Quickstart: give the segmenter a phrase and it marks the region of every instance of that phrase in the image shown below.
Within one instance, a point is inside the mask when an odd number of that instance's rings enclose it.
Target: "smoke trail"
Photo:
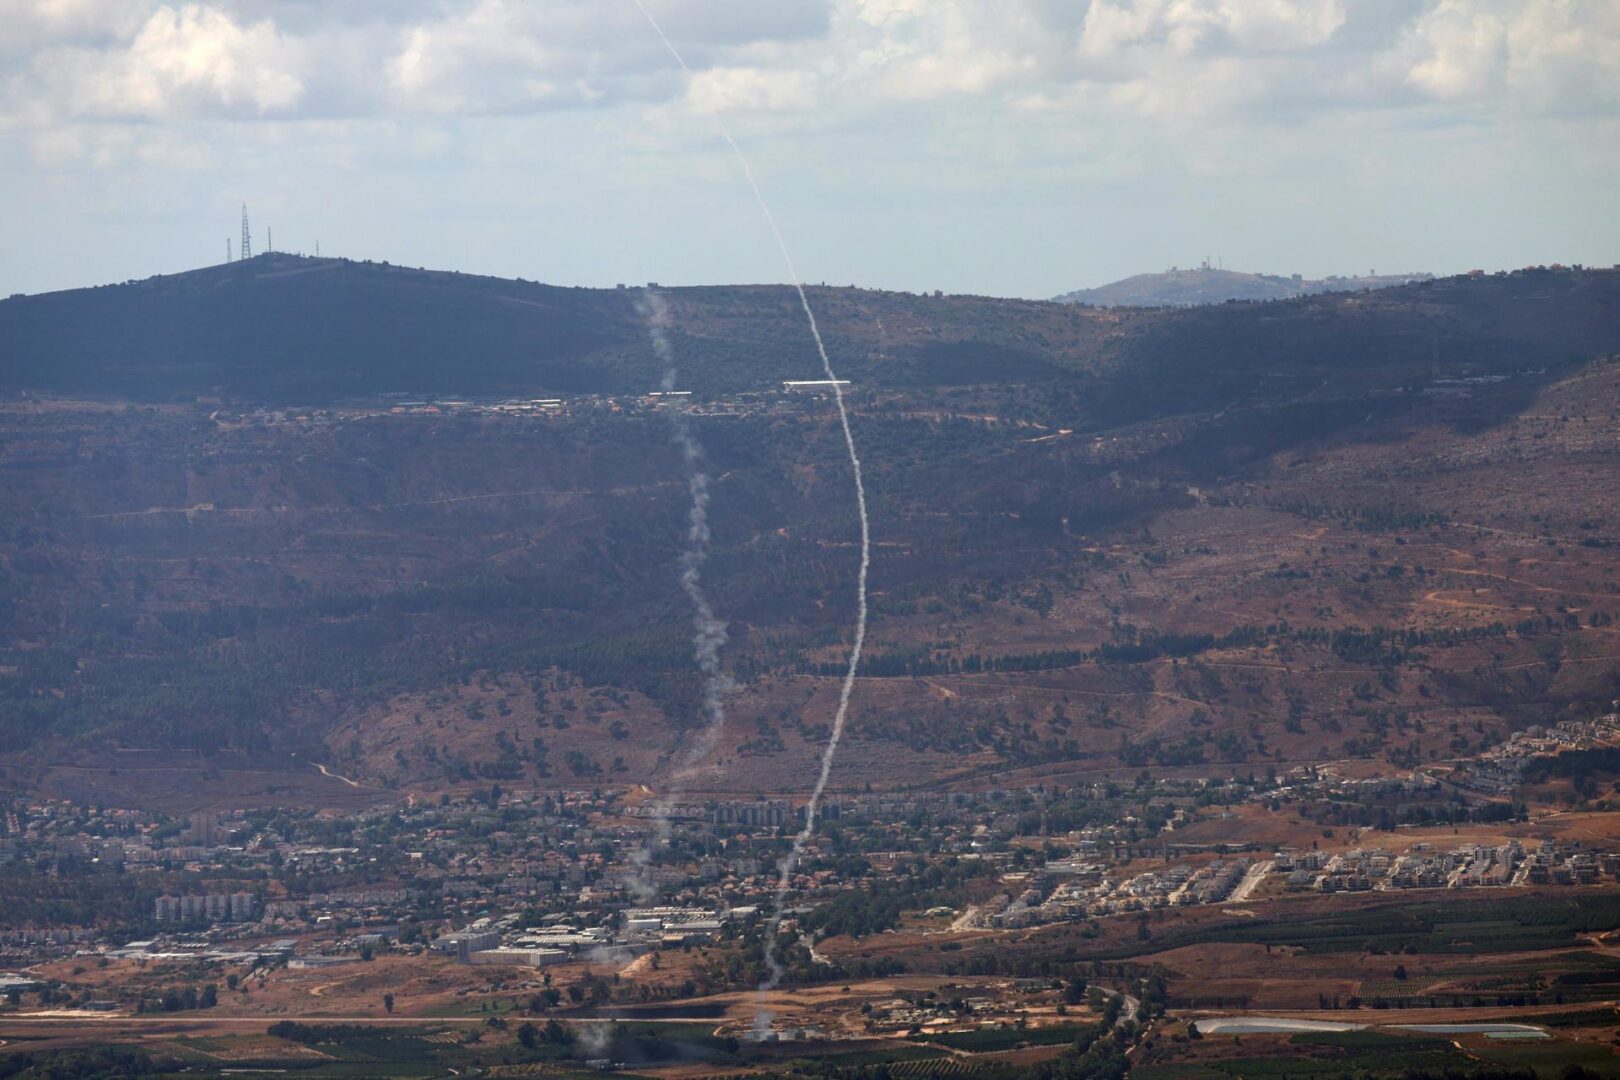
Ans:
[[[778,985],[784,972],[775,952],[785,898],[791,884],[792,875],[815,828],[819,808],[841,740],[864,643],[867,621],[867,583],[870,558],[870,532],[862,471],[843,394],[835,374],[808,298],[780,229],[742,151],[718,111],[709,113],[739,164],[780,251],[806,317],[827,379],[831,382],[843,437],[852,469],[858,511],[861,553],[857,583],[857,616],[853,642],[829,738],[822,757],[819,774],[805,808],[805,822],[780,866],[772,916],[766,930],[765,959],[770,975],[758,988],[761,994]],[[692,70],[641,0],[632,0],[688,78]],[[761,1007],[755,1027],[769,1019]]]
[[[633,872],[627,883],[642,903],[652,899],[657,891],[645,875],[654,849],[668,840],[671,830],[669,815],[673,804],[683,790],[682,773],[702,761],[715,746],[723,730],[726,717],[724,698],[736,685],[720,664],[720,651],[728,641],[727,624],[716,615],[702,587],[701,571],[711,547],[709,477],[703,466],[703,452],[683,411],[668,409],[672,439],[681,452],[690,499],[686,543],[678,559],[678,579],[693,608],[693,655],[702,676],[704,722],[696,739],[677,759],[669,789],[656,801],[654,839],[632,855]],[[677,370],[674,349],[668,338],[669,312],[662,295],[647,289],[637,304],[638,312],[645,318],[654,353],[663,366],[661,385],[665,392],[675,389]]]

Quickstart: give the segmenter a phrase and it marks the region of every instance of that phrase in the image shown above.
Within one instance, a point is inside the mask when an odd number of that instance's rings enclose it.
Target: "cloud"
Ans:
[[[13,57],[26,57],[46,47],[66,45],[103,45],[126,39],[137,31],[147,14],[141,5],[120,0],[0,0],[0,26],[6,29],[0,36],[0,62]]]
[[[755,67],[723,67],[695,73],[686,96],[693,106],[708,112],[731,114],[751,112],[804,112],[814,108],[817,100],[817,82],[809,73],[796,71],[776,71]]]
[[[130,119],[153,120],[193,115],[252,116],[292,112],[299,103],[305,87],[299,69],[308,60],[303,46],[282,36],[269,19],[244,24],[218,8],[191,3],[180,8],[158,7],[126,39],[102,48],[82,43],[87,28],[80,18],[35,19],[34,32],[49,35],[52,41],[32,56],[24,74],[12,78],[11,86],[32,96],[36,115],[59,118]],[[75,13],[91,5],[67,4]]]
[[[459,168],[491,130],[490,159],[545,132],[598,123],[597,115],[618,109],[616,145],[648,176],[685,154],[692,168],[714,140],[706,112],[722,111],[751,144],[769,137],[805,147],[856,138],[898,170],[904,161],[944,161],[965,174],[944,183],[984,187],[1014,176],[1162,167],[1240,172],[1264,141],[1254,133],[1371,122],[1371,128],[1421,130],[1452,122],[1500,133],[1545,116],[1614,118],[1620,110],[1620,3],[1615,0],[814,0],[645,0],[692,66],[691,77],[675,66],[630,0],[200,0],[0,0],[0,150],[45,171],[90,167],[203,169],[237,159],[248,140],[317,147],[332,168],[363,169],[384,162]],[[550,129],[509,123],[540,116]]]
[[[400,32],[400,49],[387,65],[392,105],[433,113],[537,111],[663,99],[681,92],[668,69],[668,57],[633,4],[582,0],[559,0],[541,5],[520,0],[477,0],[446,14],[416,21]],[[828,9],[823,0],[800,0],[764,5],[747,0],[649,1],[649,7],[699,71],[722,67],[720,55],[742,55],[763,44],[815,39],[827,29]],[[788,70],[778,73],[749,63],[708,81],[703,96],[737,105],[734,91],[744,81],[761,94],[765,107],[782,107],[789,100],[805,104],[805,75]]]
[[[1612,108],[1620,92],[1620,4],[1606,0],[1163,0],[646,0],[698,73],[690,84],[672,66],[629,0],[459,0],[362,0],[337,6],[304,0],[214,0],[175,5],[139,0],[0,0],[0,125],[38,127],[87,119],[272,118],[500,115],[671,103],[783,115],[833,107],[851,112],[944,99],[980,100],[996,108],[1037,100],[1172,122],[1249,111],[1463,104],[1538,112]]]
[[[1342,0],[1095,0],[1088,10],[1080,45],[1084,54],[1102,58],[1130,48],[1163,48],[1177,54],[1232,50],[1250,52],[1300,50],[1325,44],[1347,20]]]
[[[1520,111],[1551,114],[1613,109],[1620,100],[1620,5],[1609,0],[1521,0],[1471,3],[1443,0],[1414,20],[1390,56],[1403,68],[1404,83],[1428,100],[1445,103],[1498,103]]]
[[[1411,30],[1407,45],[1414,55],[1405,75],[1406,82],[1431,97],[1442,100],[1465,100],[1479,98],[1499,86],[1505,73],[1507,57],[1506,28],[1502,19],[1495,14],[1448,2],[1418,21]]]

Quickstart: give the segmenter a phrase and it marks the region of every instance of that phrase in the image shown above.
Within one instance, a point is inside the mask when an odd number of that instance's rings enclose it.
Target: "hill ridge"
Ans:
[[[1433,275],[1421,272],[1391,275],[1337,276],[1309,280],[1301,275],[1278,275],[1211,267],[1207,263],[1195,268],[1172,267],[1163,272],[1138,274],[1094,288],[1077,290],[1054,297],[1055,302],[1085,304],[1096,306],[1179,307],[1222,303],[1233,300],[1281,300],[1326,293],[1382,289],[1435,279]]]

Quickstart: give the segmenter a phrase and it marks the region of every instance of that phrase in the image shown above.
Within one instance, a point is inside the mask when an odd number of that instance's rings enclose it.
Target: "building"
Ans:
[[[469,929],[443,935],[433,941],[431,947],[436,951],[454,954],[459,962],[469,963],[473,954],[500,947],[500,933],[493,929]]]
[[[188,844],[206,848],[214,847],[218,841],[218,821],[212,814],[200,812],[190,815],[186,838]]]
[[[792,812],[788,802],[776,800],[762,800],[753,802],[729,801],[718,803],[713,810],[713,822],[718,825],[738,825],[750,827],[781,827],[787,823]]]
[[[783,391],[788,393],[827,392],[835,390],[844,391],[851,388],[850,380],[840,379],[824,379],[822,380],[783,380],[782,385]]]
[[[538,948],[497,947],[469,953],[461,962],[479,965],[500,965],[542,967],[565,962],[570,959],[570,954],[562,949]]]
[[[257,905],[253,894],[244,892],[178,896],[162,895],[154,900],[154,918],[160,922],[172,922],[204,920],[214,923],[248,922],[253,920]]]

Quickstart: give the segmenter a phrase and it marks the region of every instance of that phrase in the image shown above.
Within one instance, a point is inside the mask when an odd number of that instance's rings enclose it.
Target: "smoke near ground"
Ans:
[[[655,898],[657,890],[646,874],[655,850],[667,842],[671,832],[670,808],[684,790],[685,774],[711,753],[726,725],[725,697],[736,685],[721,665],[720,652],[728,640],[726,623],[717,616],[703,589],[701,571],[711,548],[709,477],[703,466],[705,456],[686,415],[678,407],[666,406],[673,442],[680,452],[690,498],[685,543],[678,560],[678,580],[692,607],[693,655],[702,677],[703,721],[695,736],[675,758],[670,783],[655,805],[653,838],[632,856],[633,873],[626,883],[641,903]],[[666,392],[676,389],[678,371],[674,350],[668,336],[669,318],[668,305],[658,292],[646,290],[636,306],[646,323],[653,349],[662,366],[661,387]]]
[[[805,808],[804,824],[779,867],[779,876],[771,918],[766,929],[764,959],[770,975],[760,986],[761,1003],[756,1016],[756,1029],[768,1028],[771,1015],[763,1008],[763,995],[779,984],[784,972],[775,950],[786,896],[806,844],[814,833],[820,805],[841,740],[865,638],[868,614],[867,586],[870,557],[870,532],[862,470],[845,401],[806,293],[780,229],[745,156],[718,112],[710,114],[739,164],[780,251],[814,339],[826,378],[830,380],[852,473],[859,519],[860,561],[857,583],[857,618],[849,660],[831,730],[822,758],[818,775]],[[633,1],[686,75],[691,77],[691,69],[641,0]]]

